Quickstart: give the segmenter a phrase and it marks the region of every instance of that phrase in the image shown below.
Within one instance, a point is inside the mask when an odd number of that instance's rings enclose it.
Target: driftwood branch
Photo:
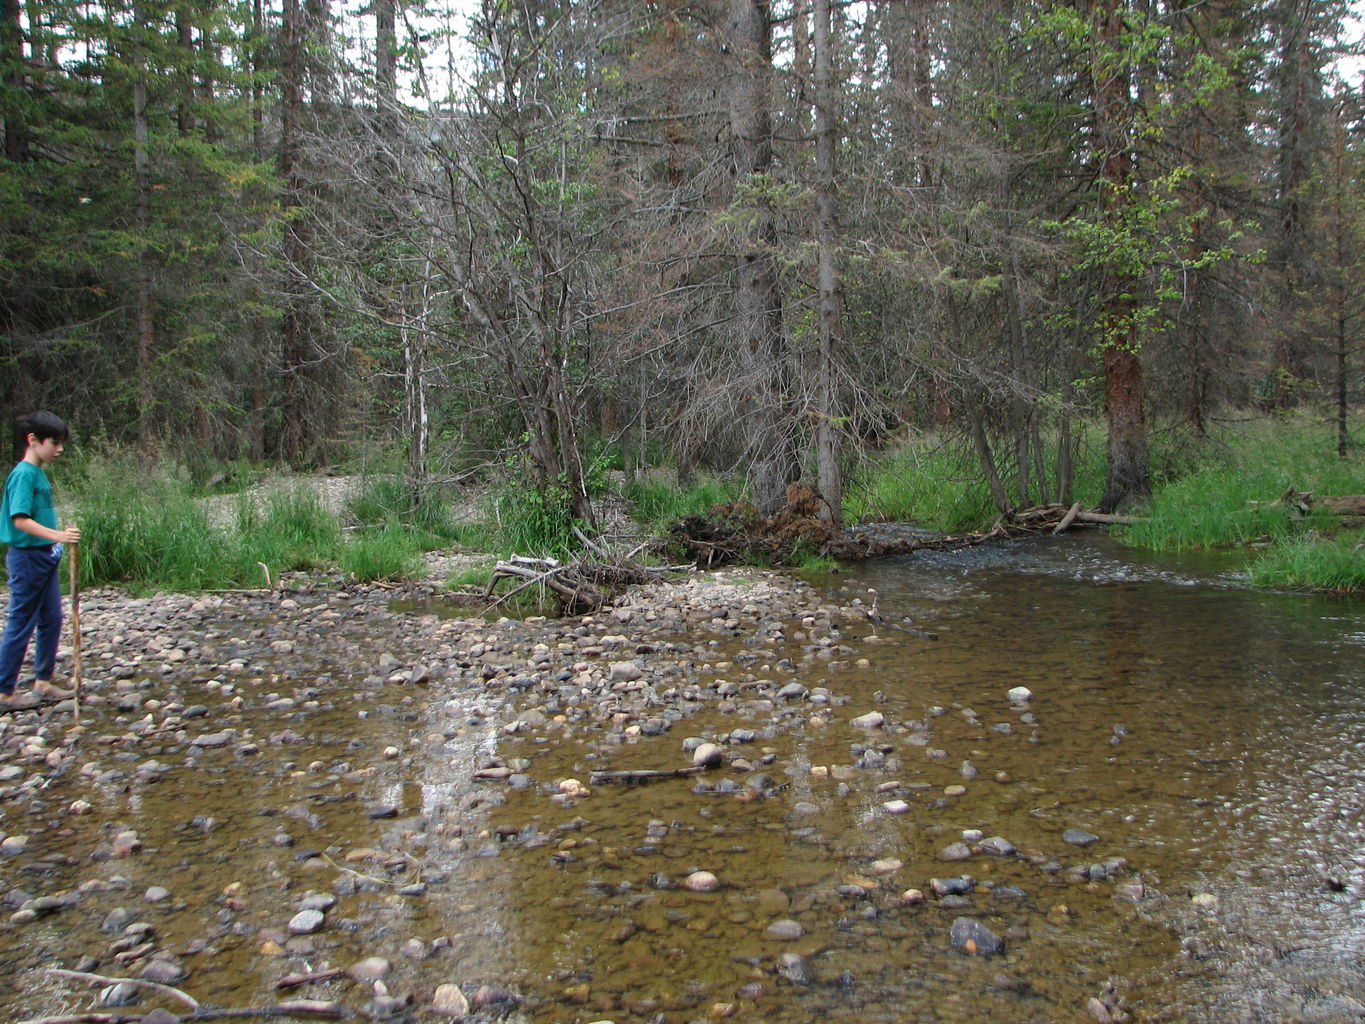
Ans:
[[[276,989],[289,989],[312,983],[330,980],[347,975],[347,969],[339,967],[310,973],[291,973],[281,978],[276,984]]]
[[[113,977],[58,968],[48,968],[47,973],[53,976],[85,981],[92,984],[112,985],[127,984],[154,991],[183,1003],[193,1011],[200,1009],[200,1003],[193,997],[183,991],[170,986],[142,979]]]
[[[1082,507],[1080,502],[1074,503],[1052,531],[1054,535],[1059,534],[1066,531],[1076,519],[1080,512]]]
[[[235,1019],[269,1019],[311,1017],[339,1019],[346,1015],[344,1007],[334,1001],[294,1000],[259,1007],[226,1008],[206,1007],[188,993],[170,986],[137,978],[114,977],[50,967],[47,972],[53,976],[103,985],[127,984],[147,989],[182,1003],[189,1008],[190,1014],[179,1019],[189,1022]],[[28,1019],[17,1024],[132,1024],[143,1019],[145,1014],[97,1013],[88,1012]]]
[[[338,1003],[313,1000],[294,1000],[261,1007],[237,1008],[200,1008],[183,1017],[176,1018],[186,1023],[234,1019],[254,1019],[315,1018],[342,1019],[348,1012]],[[146,1014],[139,1012],[135,1014],[99,1012],[72,1013],[22,1020],[15,1024],[138,1024],[145,1019]],[[130,981],[135,979],[120,979]]]
[[[707,770],[707,764],[673,769],[652,769],[591,772],[589,779],[591,785],[619,782],[628,783],[648,781],[659,779],[683,777],[699,774]]]
[[[667,575],[690,570],[691,566],[654,567],[635,561],[634,557],[650,543],[639,544],[625,556],[615,556],[601,540],[594,540],[575,527],[575,532],[584,546],[586,555],[572,562],[562,563],[555,559],[515,555],[496,563],[483,594],[490,610],[531,588],[538,587],[555,594],[563,611],[570,614],[584,614],[597,611],[606,604],[611,594],[627,586],[654,582]],[[519,584],[495,598],[494,592],[501,579],[515,579]]]
[[[1313,492],[1301,492],[1291,485],[1279,498],[1272,501],[1250,501],[1251,506],[1283,506],[1290,510],[1292,515],[1306,516],[1316,510],[1321,510],[1340,517],[1356,517],[1365,516],[1365,495],[1315,496]]]

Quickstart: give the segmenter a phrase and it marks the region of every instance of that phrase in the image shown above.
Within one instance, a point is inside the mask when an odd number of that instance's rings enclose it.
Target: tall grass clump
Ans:
[[[242,579],[260,578],[260,562],[277,572],[320,568],[335,562],[340,545],[340,523],[324,506],[320,497],[308,488],[278,488],[261,498],[248,495],[240,496],[237,503],[235,526],[235,560]]]
[[[975,455],[959,445],[908,441],[895,449],[883,453],[871,464],[853,476],[846,487],[844,504],[845,520],[852,523],[881,522],[914,522],[925,527],[949,532],[975,528],[989,521],[995,513]]]
[[[348,503],[348,513],[361,527],[376,527],[398,522],[421,536],[428,547],[438,547],[454,538],[456,533],[451,523],[448,508],[440,500],[436,491],[429,487],[415,489],[404,479],[397,477],[381,477],[370,480],[359,494]]]
[[[624,485],[624,495],[630,505],[632,518],[649,529],[661,530],[686,516],[703,514],[715,506],[744,499],[743,485],[737,481],[710,477],[697,480],[685,486],[657,475],[644,475]]]
[[[391,522],[382,528],[359,531],[347,540],[340,548],[339,565],[343,573],[360,582],[388,581],[414,578],[421,568],[421,551],[415,542],[413,532],[396,522]]]
[[[1350,467],[1336,456],[1325,428],[1306,418],[1273,418],[1222,431],[1207,440],[1190,456],[1191,466],[1184,474],[1157,486],[1140,523],[1124,529],[1121,534],[1126,543],[1157,550],[1183,550],[1240,545],[1260,538],[1286,539],[1304,528],[1305,523],[1295,519],[1293,509],[1275,502],[1289,489],[1322,493],[1351,493],[1360,486]],[[1306,523],[1325,525],[1326,521],[1312,516]]]
[[[233,585],[237,580],[231,547],[224,535],[213,528],[202,505],[188,494],[184,485],[165,473],[143,471],[130,462],[101,461],[88,467],[88,474],[75,498],[74,518],[82,530],[80,573],[84,587],[116,582],[140,589],[200,590]]]
[[[1256,586],[1273,588],[1325,590],[1345,593],[1365,591],[1365,532],[1353,531],[1331,538],[1316,536],[1303,536],[1277,546],[1252,563],[1247,570],[1248,579]]]

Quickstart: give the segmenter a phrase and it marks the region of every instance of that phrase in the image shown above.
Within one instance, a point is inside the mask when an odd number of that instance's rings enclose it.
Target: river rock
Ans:
[[[1004,940],[976,919],[968,917],[958,917],[953,922],[950,933],[950,942],[953,949],[967,955],[998,955],[1004,951]]]
[[[975,880],[970,876],[960,876],[949,878],[931,878],[930,886],[937,896],[959,895],[971,892],[975,885]]]
[[[694,767],[715,767],[721,764],[723,756],[723,749],[715,743],[703,742],[693,750],[692,763]]]
[[[311,934],[319,930],[322,926],[325,918],[323,912],[315,909],[299,911],[288,923],[288,929],[292,934],[299,935]]]
[[[368,984],[382,979],[388,976],[392,967],[391,962],[384,957],[373,956],[360,960],[346,969],[346,974],[353,980]]]
[[[697,871],[688,875],[683,884],[685,888],[695,892],[712,892],[718,890],[721,884],[717,876],[708,871]]]
[[[433,1013],[447,1017],[461,1019],[468,1016],[470,1012],[470,1003],[456,984],[444,983],[437,986],[433,994],[430,1008]]]
[[[631,682],[641,679],[644,675],[643,669],[636,663],[632,661],[612,662],[609,669],[609,679],[613,682]]]
[[[1022,686],[1016,686],[1007,691],[1006,697],[1012,702],[1017,703],[1025,703],[1031,700],[1033,696],[1032,692],[1028,687]]]
[[[793,941],[802,937],[805,933],[804,927],[797,921],[790,919],[779,919],[771,923],[764,932],[768,937],[782,941]]]
[[[938,851],[937,858],[942,861],[953,862],[971,859],[972,851],[964,842],[955,842]]]
[[[858,728],[869,729],[874,729],[882,727],[885,722],[885,717],[879,712],[873,711],[854,718],[850,721],[850,725]]]
[[[140,979],[158,984],[169,985],[174,985],[184,980],[187,974],[183,966],[172,960],[160,958],[149,961],[138,974]]]
[[[811,972],[809,964],[805,957],[795,953],[784,953],[778,958],[777,967],[778,975],[788,981],[800,985],[808,985],[811,981]]]
[[[977,848],[985,853],[1002,857],[1012,856],[1016,851],[1016,847],[1008,840],[1000,836],[993,836],[981,841]]]
[[[1098,836],[1084,830],[1076,828],[1068,828],[1063,833],[1062,839],[1069,844],[1080,846],[1087,846],[1099,840]]]

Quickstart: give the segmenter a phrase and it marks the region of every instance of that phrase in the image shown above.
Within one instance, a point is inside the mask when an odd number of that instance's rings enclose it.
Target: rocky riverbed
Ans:
[[[913,1002],[932,1020],[1124,1020],[1161,989],[1173,960],[1216,977],[1228,968],[1218,895],[1198,889],[1163,894],[1159,867],[1141,841],[1116,842],[1117,812],[1050,793],[1049,714],[1003,676],[987,709],[956,703],[928,682],[882,690],[936,642],[911,621],[881,619],[874,594],[851,580],[831,591],[776,574],[744,569],[636,589],[601,614],[571,619],[482,620],[443,605],[436,591],[292,585],[281,592],[135,598],[110,591],[82,595],[84,683],[78,717],[71,702],[0,717],[0,870],[6,907],[0,1013],[10,1020],[172,1021],[222,1006],[309,1018],[356,1015],[374,1020],[481,1019],[684,1022],[701,1019],[810,1020],[856,1004],[870,1021]],[[1286,1007],[1349,1012],[1359,979],[1324,984]],[[1180,1005],[1148,1006],[1144,1019],[1179,1019]],[[1105,747],[1129,742],[1127,727],[1115,727]],[[620,782],[630,771],[677,776]]]

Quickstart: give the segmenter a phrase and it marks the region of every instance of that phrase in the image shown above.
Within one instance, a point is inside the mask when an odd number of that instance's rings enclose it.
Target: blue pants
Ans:
[[[30,639],[37,630],[34,657],[34,677],[49,681],[53,675],[63,615],[59,574],[61,545],[47,547],[29,548],[10,547],[5,557],[10,593],[8,616],[0,643],[0,694],[10,694],[15,691],[20,670]]]

